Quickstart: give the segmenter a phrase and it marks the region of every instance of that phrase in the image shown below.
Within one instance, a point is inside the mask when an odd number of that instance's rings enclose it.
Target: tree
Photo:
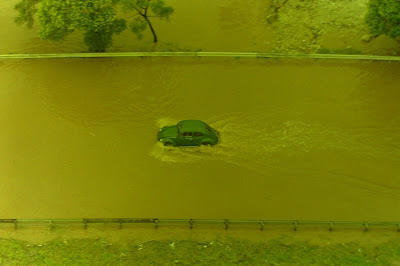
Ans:
[[[368,11],[366,17],[366,21],[370,28],[372,34],[378,35],[385,34],[390,37],[395,39],[400,36],[400,0],[369,0]]]
[[[126,20],[116,18],[116,6],[119,4],[123,6],[125,10],[132,11],[139,17],[135,18],[129,25],[131,29],[140,39],[148,24],[154,37],[154,42],[157,42],[157,37],[154,29],[150,21],[149,17],[168,18],[173,11],[173,8],[165,5],[164,0],[21,0],[15,7],[19,14],[14,21],[19,25],[26,24],[30,29],[34,21],[34,17],[37,13],[41,27],[39,34],[41,38],[56,41],[62,40],[69,34],[77,30],[84,30],[84,41],[91,52],[104,52],[111,45],[113,35],[118,34],[126,29]]]
[[[89,51],[94,52],[102,52],[111,45],[113,34],[118,34],[126,28],[126,24],[124,20],[120,19],[116,19],[114,4],[112,0],[93,0],[89,1],[85,0],[43,0],[38,15],[39,20],[42,27],[39,32],[42,39],[47,39],[56,41],[61,40],[70,33],[76,30],[81,30],[85,31],[84,36],[84,43],[89,46]]]
[[[37,12],[41,28],[39,32],[41,39],[47,39],[55,41],[59,41],[65,38],[69,34],[77,30],[84,30],[84,42],[89,47],[89,51],[94,52],[104,52],[106,48],[110,46],[112,42],[112,38],[113,34],[118,34],[126,28],[126,24],[125,20],[116,18],[115,9],[116,0],[26,0],[22,0],[14,7],[20,14],[16,17],[15,22],[20,25],[26,23],[29,28],[33,26],[34,16]],[[39,10],[35,7],[40,4]]]
[[[34,20],[34,15],[36,14],[37,10],[36,5],[41,1],[39,0],[21,0],[20,2],[15,5],[15,9],[19,12],[19,15],[15,18],[15,22],[17,25],[21,25],[26,23],[28,28],[32,28]]]
[[[119,0],[123,6],[125,10],[130,11],[134,11],[135,14],[132,16],[135,16],[134,20],[129,24],[129,27],[138,39],[142,39],[143,35],[142,33],[148,25],[153,35],[153,41],[156,42],[158,41],[157,35],[149,18],[153,17],[157,17],[161,19],[168,19],[174,10],[171,6],[166,6],[164,0]]]

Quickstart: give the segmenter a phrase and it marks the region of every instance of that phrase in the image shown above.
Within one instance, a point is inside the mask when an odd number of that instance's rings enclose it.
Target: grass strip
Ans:
[[[170,265],[174,264],[189,265],[233,265],[237,264],[252,265],[380,265],[393,265],[400,262],[400,240],[394,240],[377,245],[367,245],[360,243],[339,243],[320,246],[298,241],[292,241],[288,242],[279,238],[263,242],[257,242],[232,238],[215,240],[204,242],[192,240],[155,240],[139,243],[132,240],[122,243],[109,242],[103,239],[73,239],[65,240],[58,238],[42,244],[33,244],[22,240],[6,239],[0,239],[0,265]]]

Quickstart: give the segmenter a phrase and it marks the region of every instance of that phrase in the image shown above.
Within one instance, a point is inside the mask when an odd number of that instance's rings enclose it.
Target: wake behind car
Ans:
[[[219,139],[219,133],[204,122],[199,120],[182,120],[177,125],[167,126],[160,129],[157,136],[158,140],[166,146],[191,146],[210,145],[212,146],[218,143]]]

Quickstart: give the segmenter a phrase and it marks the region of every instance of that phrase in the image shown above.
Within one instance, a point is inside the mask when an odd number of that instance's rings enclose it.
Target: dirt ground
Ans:
[[[267,12],[265,24],[275,31],[275,38],[270,42],[265,44],[271,47],[272,52],[283,53],[333,53],[356,54],[400,55],[400,42],[385,36],[374,37],[369,32],[368,27],[364,20],[367,9],[368,0],[272,0],[270,7],[267,8]]]

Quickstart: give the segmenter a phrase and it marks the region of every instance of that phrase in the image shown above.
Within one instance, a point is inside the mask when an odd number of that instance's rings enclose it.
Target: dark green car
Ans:
[[[175,125],[171,126],[167,126],[160,129],[157,136],[159,141],[165,145],[178,146],[191,146],[210,145],[214,145],[218,143],[219,137],[219,133],[215,130],[205,123],[199,120],[184,120]]]

